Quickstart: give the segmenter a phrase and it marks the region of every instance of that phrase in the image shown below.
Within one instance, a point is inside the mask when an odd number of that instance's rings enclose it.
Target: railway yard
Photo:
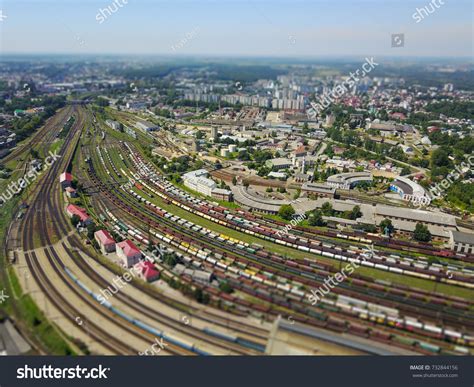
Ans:
[[[278,233],[287,223],[239,208],[225,207],[184,190],[173,182],[146,157],[142,145],[146,135],[138,141],[108,128],[87,105],[76,104],[63,109],[30,140],[42,154],[47,154],[53,142],[70,117],[75,117],[57,152],[62,156],[44,172],[25,198],[25,216],[13,218],[5,246],[9,260],[24,291],[32,296],[38,306],[60,331],[86,344],[88,353],[133,355],[146,353],[152,344],[156,355],[267,355],[275,322],[279,318],[325,334],[311,354],[331,353],[325,346],[343,339],[356,344],[361,353],[376,354],[381,347],[392,354],[463,355],[474,354],[474,256],[457,254],[432,244],[384,238],[374,234],[325,230],[297,225],[284,234]],[[115,278],[127,278],[127,271],[88,241],[86,227],[80,232],[72,225],[66,209],[69,201],[58,180],[63,172],[72,173],[80,196],[78,200],[97,227],[123,240],[129,240],[139,248],[142,259],[159,272],[160,280],[150,284],[138,279],[130,280],[104,301],[104,290],[116,286]],[[337,275],[349,263],[358,268],[317,303],[310,302],[311,292],[327,284],[326,279]],[[27,160],[20,147],[8,156],[8,161],[23,158],[16,168],[23,168]],[[203,281],[193,275],[195,271],[208,274],[210,280]],[[162,257],[173,257],[174,265]]]

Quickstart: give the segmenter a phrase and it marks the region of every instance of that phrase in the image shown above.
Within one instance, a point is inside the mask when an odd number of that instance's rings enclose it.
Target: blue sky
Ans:
[[[106,54],[112,53],[184,55],[310,57],[339,56],[415,56],[468,57],[473,55],[473,15],[472,2],[468,0],[434,0],[445,4],[417,24],[413,16],[416,11],[429,4],[429,0],[359,0],[254,0],[69,0],[0,0],[0,8],[7,17],[0,22],[0,50],[5,53],[83,53]],[[405,48],[391,48],[391,33],[405,33]],[[115,9],[114,1],[123,5],[101,23],[100,9]]]

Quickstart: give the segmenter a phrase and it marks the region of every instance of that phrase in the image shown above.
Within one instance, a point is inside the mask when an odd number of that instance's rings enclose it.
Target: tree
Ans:
[[[94,234],[97,229],[96,226],[96,224],[92,222],[87,225],[87,236],[89,239],[93,239],[94,238]]]
[[[360,206],[356,205],[357,206],[354,206],[352,210],[349,214],[349,219],[354,220],[355,220],[363,215],[360,209]]]
[[[332,216],[333,214],[333,208],[330,202],[324,202],[321,208],[322,212],[325,216]]]
[[[389,236],[393,231],[394,229],[394,227],[391,220],[389,219],[384,219],[384,220],[380,222],[379,226],[382,234],[384,234],[388,233]]]
[[[409,175],[411,173],[411,169],[408,167],[404,166],[402,169],[401,174],[403,176],[405,175]]]
[[[200,130],[199,129],[196,133],[195,137],[197,138],[195,139],[200,139],[204,138],[204,133]]]
[[[237,183],[237,177],[235,176],[233,176],[232,180],[232,184],[235,186]]]
[[[414,239],[418,241],[424,242],[428,242],[431,240],[432,236],[427,226],[421,223],[417,223],[414,232]]]
[[[377,229],[375,225],[371,224],[364,224],[363,226],[362,224],[362,228],[365,232],[372,233],[376,233],[377,231]]]
[[[76,228],[80,221],[80,220],[79,216],[74,214],[71,218],[71,224]]]
[[[167,265],[173,268],[177,263],[177,259],[174,253],[164,253],[163,256],[163,262]]]
[[[233,288],[229,284],[228,282],[221,282],[219,286],[220,290],[228,294],[232,293],[233,292]]]
[[[326,224],[322,217],[322,213],[321,210],[315,210],[310,214],[308,222],[310,226],[325,226]]]
[[[279,210],[278,215],[283,219],[287,220],[291,220],[295,212],[294,208],[290,205],[282,205]]]

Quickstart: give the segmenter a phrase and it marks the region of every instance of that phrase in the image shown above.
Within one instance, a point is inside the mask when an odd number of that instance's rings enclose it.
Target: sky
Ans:
[[[195,55],[204,56],[309,57],[379,56],[441,57],[473,57],[473,2],[469,0],[267,0],[31,0],[0,0],[0,53],[146,54],[181,56]],[[392,47],[392,34],[404,34],[404,47]],[[426,8],[435,10],[430,15],[423,11],[423,19],[417,11]],[[434,1],[439,8],[429,3]]]

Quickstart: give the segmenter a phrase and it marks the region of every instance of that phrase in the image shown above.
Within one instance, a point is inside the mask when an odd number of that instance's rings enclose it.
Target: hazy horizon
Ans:
[[[191,1],[187,0],[96,0],[74,1],[2,0],[0,4],[4,17],[0,22],[0,49],[3,55],[33,54],[56,55],[117,55],[166,56],[179,58],[196,57],[300,58],[304,59],[362,57],[367,56],[409,58],[473,58],[472,4],[469,0],[445,1],[443,5],[417,23],[413,14],[431,2],[414,0],[379,2],[375,0],[341,0],[337,2],[325,0],[278,0],[274,1],[214,0]],[[404,47],[391,47],[391,35],[403,32],[405,38]]]

